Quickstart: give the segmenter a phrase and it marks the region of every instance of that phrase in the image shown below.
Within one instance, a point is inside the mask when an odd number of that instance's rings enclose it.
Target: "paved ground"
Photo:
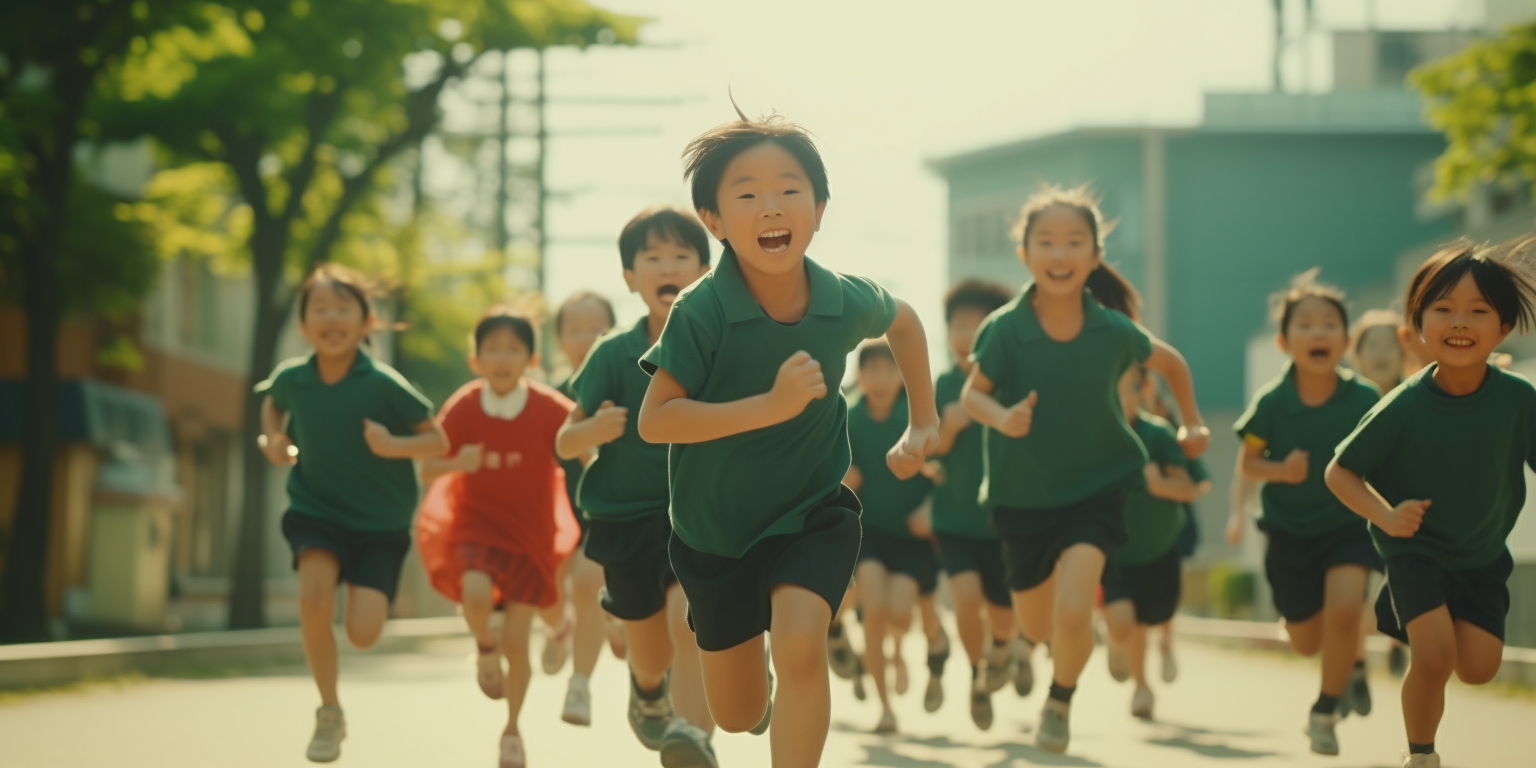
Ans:
[[[1339,768],[1395,768],[1400,764],[1401,726],[1394,681],[1382,674],[1374,680],[1377,709],[1368,719],[1352,718],[1339,727],[1344,756],[1326,759],[1309,754],[1300,729],[1314,693],[1315,665],[1274,654],[1228,651],[1185,642],[1181,649],[1184,676],[1172,686],[1159,686],[1158,723],[1141,723],[1128,716],[1130,687],[1111,683],[1098,653],[1078,693],[1072,750],[1066,757],[1036,751],[1030,734],[1043,692],[1020,701],[1009,688],[997,696],[998,718],[990,732],[977,732],[966,713],[963,665],[951,662],[945,707],[931,716],[920,708],[921,675],[897,709],[904,734],[883,738],[866,733],[879,716],[876,704],[854,700],[849,684],[834,679],[834,716],[824,766],[868,765],[895,768],[1016,768],[1036,765],[1135,768],[1162,766],[1335,766]],[[301,766],[316,699],[302,667],[220,679],[157,679],[0,698],[0,767],[9,768],[97,766],[161,768],[223,766],[231,768]],[[504,706],[484,699],[475,687],[465,642],[439,643],[415,654],[346,656],[343,663],[343,698],[351,728],[340,766],[494,766]],[[653,766],[656,758],[637,745],[623,721],[625,687],[620,665],[605,655],[593,680],[595,726],[583,730],[558,721],[565,679],[536,675],[523,721],[532,766]],[[1536,700],[1453,686],[1439,744],[1450,768],[1497,768],[1532,765],[1536,749]],[[724,767],[767,768],[767,739],[722,734],[717,743]]]

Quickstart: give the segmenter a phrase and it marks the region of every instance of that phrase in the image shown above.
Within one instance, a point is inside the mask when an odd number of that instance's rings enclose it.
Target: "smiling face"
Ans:
[[[1308,296],[1299,300],[1291,310],[1286,326],[1278,339],[1280,349],[1291,357],[1296,367],[1305,373],[1320,374],[1332,372],[1342,358],[1348,343],[1345,321],[1337,307],[1329,300],[1316,296]]]
[[[579,368],[597,339],[612,328],[607,308],[597,299],[588,299],[568,304],[562,311],[557,341],[563,353],[574,368]]]
[[[1484,365],[1493,351],[1512,332],[1512,325],[1502,322],[1498,314],[1479,289],[1470,271],[1444,296],[1430,303],[1423,312],[1419,334],[1427,352],[1438,365],[1448,368],[1468,368]]]
[[[694,247],[660,235],[653,231],[648,237],[646,245],[635,254],[633,268],[624,270],[624,277],[629,290],[639,294],[653,317],[665,316],[681,290],[703,276],[707,270]]]
[[[1101,253],[1090,222],[1081,211],[1067,205],[1054,205],[1038,213],[1028,229],[1025,241],[1019,247],[1019,256],[1034,277],[1037,291],[1056,297],[1076,296],[1081,294],[1090,274],[1102,262]]]
[[[300,332],[321,357],[341,357],[355,353],[358,346],[373,329],[373,318],[358,298],[344,288],[330,283],[320,283],[311,289],[302,306],[302,315],[299,321]]]
[[[474,356],[470,358],[470,367],[475,374],[486,379],[493,391],[502,396],[513,390],[529,366],[538,359],[511,328],[499,327],[488,332],[477,346]]]
[[[1369,327],[1363,330],[1356,348],[1355,364],[1360,373],[1378,385],[1386,393],[1400,381],[1405,361],[1405,354],[1398,337],[1397,326],[1384,324]]]
[[[950,350],[956,362],[964,368],[969,369],[969,358],[972,352],[975,337],[980,325],[989,314],[979,307],[957,306],[947,324],[947,338]]]
[[[726,166],[717,193],[718,214],[703,208],[697,212],[713,236],[729,242],[745,271],[769,275],[782,275],[800,268],[807,248],[820,225],[826,202],[816,202],[812,185],[803,166],[790,152],[772,141],[765,141],[737,154]]]

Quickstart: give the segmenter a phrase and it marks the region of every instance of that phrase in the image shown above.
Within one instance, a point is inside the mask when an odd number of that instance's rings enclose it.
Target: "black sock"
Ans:
[[[1409,754],[1432,754],[1435,750],[1433,741],[1426,744],[1419,744],[1409,741]]]
[[[1311,711],[1315,713],[1328,714],[1332,714],[1336,711],[1340,696],[1331,696],[1321,692]]]
[[[1357,660],[1354,664],[1354,669],[1359,670],[1364,670],[1366,666],[1365,660]]]
[[[640,688],[636,679],[631,675],[632,685],[638,697],[643,700],[650,701],[655,701],[662,698],[666,694],[667,680],[664,675],[661,683],[653,690],[647,691]]]
[[[837,621],[830,625],[828,632],[829,638],[838,638],[842,636],[844,630],[841,621]]]
[[[1065,703],[1070,704],[1072,697],[1075,692],[1075,687],[1066,687],[1053,682],[1049,689],[1048,698],[1056,700]]]

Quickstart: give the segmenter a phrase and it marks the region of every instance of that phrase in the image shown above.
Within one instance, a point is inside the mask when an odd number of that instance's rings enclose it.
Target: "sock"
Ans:
[[[1355,671],[1364,672],[1366,667],[1366,662],[1363,660],[1356,660],[1353,668]]]
[[[1433,754],[1435,751],[1434,742],[1430,742],[1426,744],[1419,744],[1409,741],[1409,754]]]
[[[665,676],[660,684],[652,691],[641,690],[632,673],[631,677],[632,685],[638,697],[643,700],[650,701],[655,701],[661,699],[666,693],[667,686]]]
[[[1075,687],[1067,687],[1059,685],[1053,681],[1050,687],[1048,695],[1050,699],[1054,699],[1063,703],[1070,704],[1072,697],[1075,692]]]
[[[1321,692],[1311,711],[1315,713],[1328,714],[1332,714],[1336,711],[1339,700],[1339,696],[1331,696]]]
[[[828,633],[828,637],[833,639],[840,638],[843,634],[844,629],[841,622],[839,621],[832,624],[829,628]]]
[[[589,677],[579,674],[572,674],[569,681],[569,687],[575,689],[589,689]]]

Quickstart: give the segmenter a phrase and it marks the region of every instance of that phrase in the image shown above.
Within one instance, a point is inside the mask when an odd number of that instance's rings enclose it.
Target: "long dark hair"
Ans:
[[[1132,284],[1104,259],[1104,240],[1114,227],[1114,223],[1105,221],[1100,206],[1100,200],[1088,184],[1070,188],[1044,183],[1024,204],[1013,232],[1015,238],[1021,246],[1027,247],[1028,238],[1039,216],[1046,211],[1059,207],[1069,209],[1081,215],[1090,228],[1101,262],[1089,275],[1086,286],[1096,300],[1104,307],[1121,312],[1134,320],[1139,320],[1141,298]]]

